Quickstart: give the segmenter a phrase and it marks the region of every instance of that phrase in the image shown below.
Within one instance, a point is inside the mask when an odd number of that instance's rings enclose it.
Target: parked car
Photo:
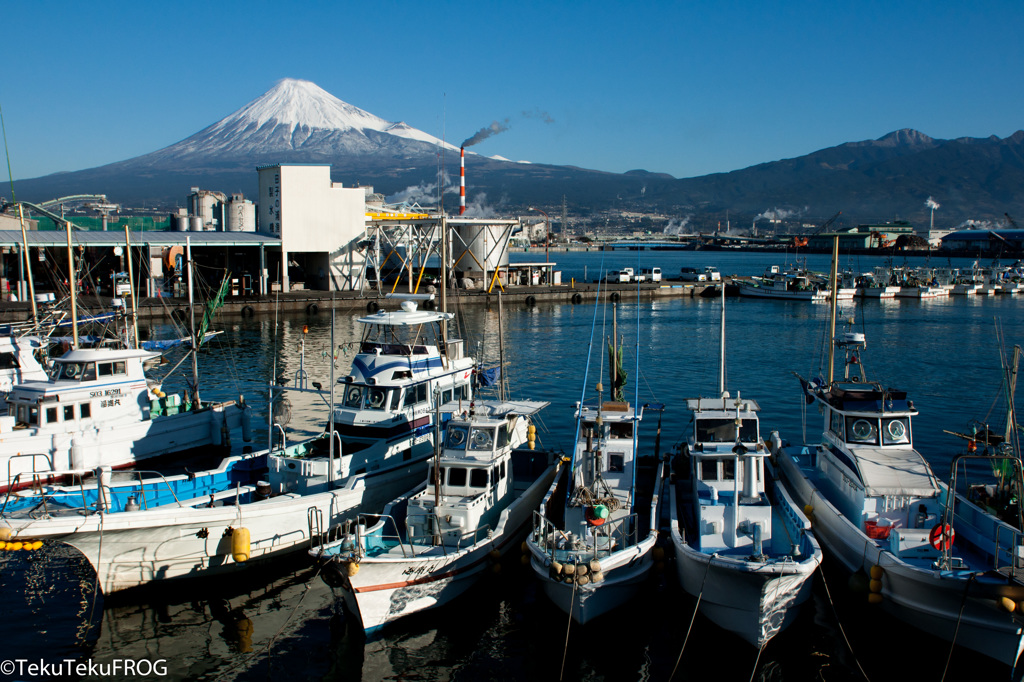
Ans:
[[[721,276],[718,270],[713,266],[706,266],[704,270],[706,278],[706,281],[713,282],[717,282],[721,281]]]
[[[614,270],[612,271],[608,271],[605,278],[607,282],[623,282],[628,283],[631,279],[631,272]]]
[[[641,270],[641,276],[645,278],[643,281],[660,282],[662,278],[661,275],[661,269],[657,267],[652,268],[646,268]]]
[[[706,274],[692,267],[681,267],[681,280],[685,282],[705,282],[707,278]]]

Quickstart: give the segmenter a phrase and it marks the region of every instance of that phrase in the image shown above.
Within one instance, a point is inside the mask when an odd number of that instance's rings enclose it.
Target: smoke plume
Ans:
[[[665,227],[662,234],[669,235],[682,235],[691,218],[688,216],[679,221],[672,219]]]
[[[507,118],[502,121],[494,121],[488,126],[483,128],[462,143],[461,147],[469,147],[479,143],[491,137],[509,129],[509,119]]]

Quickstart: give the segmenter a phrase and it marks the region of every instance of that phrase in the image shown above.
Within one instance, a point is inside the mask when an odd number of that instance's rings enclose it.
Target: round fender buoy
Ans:
[[[536,304],[536,299],[534,296],[530,295],[525,298],[525,304],[531,306]]]
[[[578,304],[582,302],[582,295],[578,293],[574,293],[571,298],[571,302],[575,304]]]
[[[172,317],[179,321],[184,322],[187,318],[187,310],[181,308],[173,310]]]
[[[621,297],[619,292],[612,292],[609,297],[611,301],[619,301]]]
[[[931,531],[929,535],[930,542],[934,548],[940,551],[946,551],[951,547],[955,537],[954,529],[948,524],[937,524]]]
[[[379,304],[375,301],[368,302],[366,307],[368,312],[375,312],[379,310]]]
[[[241,309],[241,313],[243,317],[248,317],[250,318],[254,316],[254,307],[246,305]]]
[[[436,308],[436,304],[434,300],[427,300],[423,302],[422,308],[425,310],[431,311]]]
[[[314,303],[310,303],[306,308],[307,314],[312,315],[317,315],[319,311],[318,304]]]

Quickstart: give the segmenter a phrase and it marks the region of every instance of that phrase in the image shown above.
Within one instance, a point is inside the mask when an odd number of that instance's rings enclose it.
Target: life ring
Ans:
[[[525,304],[531,306],[536,304],[536,299],[534,296],[530,295],[525,298]]]
[[[945,551],[951,548],[955,537],[955,530],[948,524],[937,524],[930,532],[929,537],[931,544],[936,550]]]
[[[307,314],[312,315],[317,315],[319,311],[319,306],[315,303],[310,303],[306,309]]]
[[[248,317],[250,318],[254,316],[254,310],[252,306],[245,305],[241,310],[242,317]]]
[[[375,301],[369,301],[366,306],[367,312],[373,313],[379,310],[379,304]]]

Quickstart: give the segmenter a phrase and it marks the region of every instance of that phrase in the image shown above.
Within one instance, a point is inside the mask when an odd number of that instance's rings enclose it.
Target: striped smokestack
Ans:
[[[460,202],[459,215],[463,215],[466,209],[465,204],[465,182],[464,147],[460,147]]]

